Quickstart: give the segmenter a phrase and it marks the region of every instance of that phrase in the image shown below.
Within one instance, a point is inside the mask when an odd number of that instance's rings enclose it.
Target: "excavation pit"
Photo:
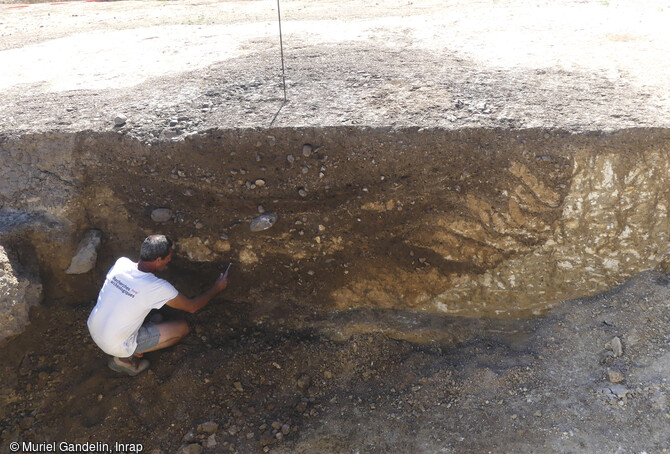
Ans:
[[[181,141],[148,145],[116,133],[47,134],[2,143],[7,165],[3,197],[14,210],[5,210],[6,231],[36,251],[47,294],[80,302],[94,300],[105,272],[121,254],[137,259],[138,246],[148,234],[163,233],[175,239],[177,256],[170,276],[188,292],[196,292],[231,261],[240,280],[229,296],[285,312],[328,313],[360,308],[404,310],[471,317],[523,317],[540,315],[559,301],[596,294],[644,270],[654,268],[667,248],[668,133],[663,130],[630,130],[607,134],[576,134],[547,130],[463,130],[366,128],[287,128],[266,130],[214,130],[192,135]],[[84,270],[85,277],[67,271],[82,235],[93,228],[103,234],[95,270]],[[261,219],[275,219],[261,230],[253,231]]]
[[[0,285],[3,313],[0,370],[0,448],[8,450],[11,442],[142,443],[145,452],[616,452],[661,452],[668,448],[667,405],[668,247],[668,70],[667,6],[655,1],[633,6],[596,3],[379,2],[375,3],[283,2],[287,100],[283,97],[275,10],[260,2],[202,2],[184,1],[4,5],[0,119]],[[85,325],[106,272],[120,255],[137,260],[140,241],[158,231],[175,239],[177,256],[163,276],[188,295],[200,293],[232,261],[231,284],[224,295],[197,314],[164,313],[190,322],[192,333],[174,348],[148,354],[150,371],[132,379],[106,369],[107,358],[91,341]]]

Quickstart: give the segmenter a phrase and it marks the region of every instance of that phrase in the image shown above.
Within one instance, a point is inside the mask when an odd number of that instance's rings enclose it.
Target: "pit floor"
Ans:
[[[188,318],[194,330],[180,345],[146,355],[153,363],[150,371],[133,378],[122,376],[106,368],[106,358],[90,341],[85,322],[93,303],[73,306],[48,302],[32,311],[32,322],[26,332],[2,344],[0,427],[3,451],[13,442],[142,443],[145,452],[176,452],[182,447],[200,443],[206,452],[344,453],[349,452],[666,452],[670,447],[670,407],[668,378],[670,359],[668,334],[670,282],[667,275],[647,271],[605,294],[565,303],[540,319],[515,321],[478,321],[477,329],[456,343],[415,344],[390,338],[382,333],[355,334],[337,342],[312,329],[297,330],[269,319],[255,320],[247,303],[219,300]],[[623,343],[623,357],[614,357],[608,345],[616,335]],[[208,421],[218,424],[214,433],[199,433],[198,426]],[[609,378],[619,371],[624,381],[615,385]]]

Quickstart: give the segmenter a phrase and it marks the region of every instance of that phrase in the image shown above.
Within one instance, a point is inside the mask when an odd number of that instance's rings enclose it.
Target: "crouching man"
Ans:
[[[144,321],[151,310],[167,306],[193,313],[208,304],[212,298],[225,289],[228,283],[227,273],[220,275],[211,288],[200,296],[190,299],[179,292],[167,281],[157,277],[155,273],[165,270],[172,258],[172,242],[166,235],[152,235],[145,239],[140,249],[140,261],[136,263],[125,257],[119,258],[107,275],[96,304],[88,319],[87,323],[92,339],[104,352],[112,356],[108,364],[111,369],[134,376],[149,368],[149,361],[141,358],[144,353],[165,348],[174,345],[187,335],[190,329],[186,321],[178,320],[161,322]]]

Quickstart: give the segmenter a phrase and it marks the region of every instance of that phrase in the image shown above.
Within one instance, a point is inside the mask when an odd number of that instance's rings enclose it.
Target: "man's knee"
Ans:
[[[180,340],[190,333],[190,327],[186,321],[181,320],[179,321],[171,321],[163,323],[158,325],[160,332],[161,341],[165,342],[176,339],[176,340]]]
[[[181,326],[182,331],[181,338],[185,337],[186,336],[190,333],[190,327],[187,322],[183,321],[182,322],[182,328]]]

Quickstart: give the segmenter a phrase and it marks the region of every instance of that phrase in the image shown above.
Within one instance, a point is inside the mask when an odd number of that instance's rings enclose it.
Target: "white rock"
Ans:
[[[250,224],[250,230],[253,232],[258,232],[266,230],[270,228],[274,225],[278,218],[276,214],[272,213],[266,213],[253,219]]]
[[[88,272],[94,268],[97,260],[97,253],[101,244],[102,232],[96,229],[89,229],[84,235],[78,246],[69,266],[65,272],[68,274],[83,274]]]
[[[114,121],[115,125],[118,126],[122,126],[127,122],[127,118],[126,116],[122,114],[119,114],[115,116]]]
[[[152,211],[151,215],[151,219],[155,222],[162,223],[166,222],[170,220],[172,216],[172,211],[167,208],[157,208]]]

